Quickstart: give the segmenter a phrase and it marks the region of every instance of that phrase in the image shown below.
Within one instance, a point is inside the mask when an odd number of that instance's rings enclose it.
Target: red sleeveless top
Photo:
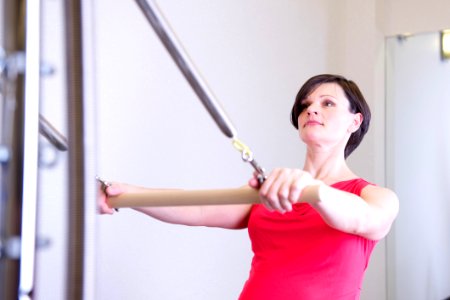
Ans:
[[[363,276],[368,264],[369,258],[376,242],[359,236],[342,232],[332,228],[325,223],[320,216],[309,204],[303,203],[294,204],[292,211],[284,214],[268,211],[263,205],[257,204],[252,207],[248,225],[248,230],[254,254],[249,277],[240,296],[239,300],[266,300],[270,299],[307,300],[324,299],[328,300],[347,299],[359,299],[360,292]],[[332,187],[355,194],[359,196],[363,188],[369,184],[361,178],[335,183]]]

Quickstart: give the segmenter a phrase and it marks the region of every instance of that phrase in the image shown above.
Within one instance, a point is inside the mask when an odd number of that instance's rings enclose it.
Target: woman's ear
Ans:
[[[357,131],[360,127],[363,121],[363,115],[360,113],[356,113],[353,115],[353,119],[351,124],[348,130],[351,133],[353,133]]]

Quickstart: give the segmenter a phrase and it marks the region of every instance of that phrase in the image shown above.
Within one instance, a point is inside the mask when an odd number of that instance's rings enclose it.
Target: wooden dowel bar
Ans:
[[[229,189],[199,190],[151,190],[141,193],[130,193],[108,198],[108,205],[113,208],[136,207],[172,206],[212,205],[248,204],[260,203],[258,191],[248,187],[243,188]]]

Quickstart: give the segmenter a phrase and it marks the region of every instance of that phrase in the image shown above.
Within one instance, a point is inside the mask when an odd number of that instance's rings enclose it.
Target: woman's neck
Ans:
[[[322,181],[327,184],[331,184],[340,181],[352,179],[357,177],[350,169],[347,165],[345,159],[343,153],[327,152],[316,152],[308,151],[303,169],[311,174],[315,178]]]

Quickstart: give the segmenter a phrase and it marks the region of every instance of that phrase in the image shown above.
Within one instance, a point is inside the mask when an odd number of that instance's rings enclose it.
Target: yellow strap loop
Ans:
[[[253,154],[249,147],[246,145],[240,140],[236,138],[233,138],[232,143],[232,144],[235,148],[236,149],[242,153],[242,158],[246,161],[251,161],[253,157]]]

